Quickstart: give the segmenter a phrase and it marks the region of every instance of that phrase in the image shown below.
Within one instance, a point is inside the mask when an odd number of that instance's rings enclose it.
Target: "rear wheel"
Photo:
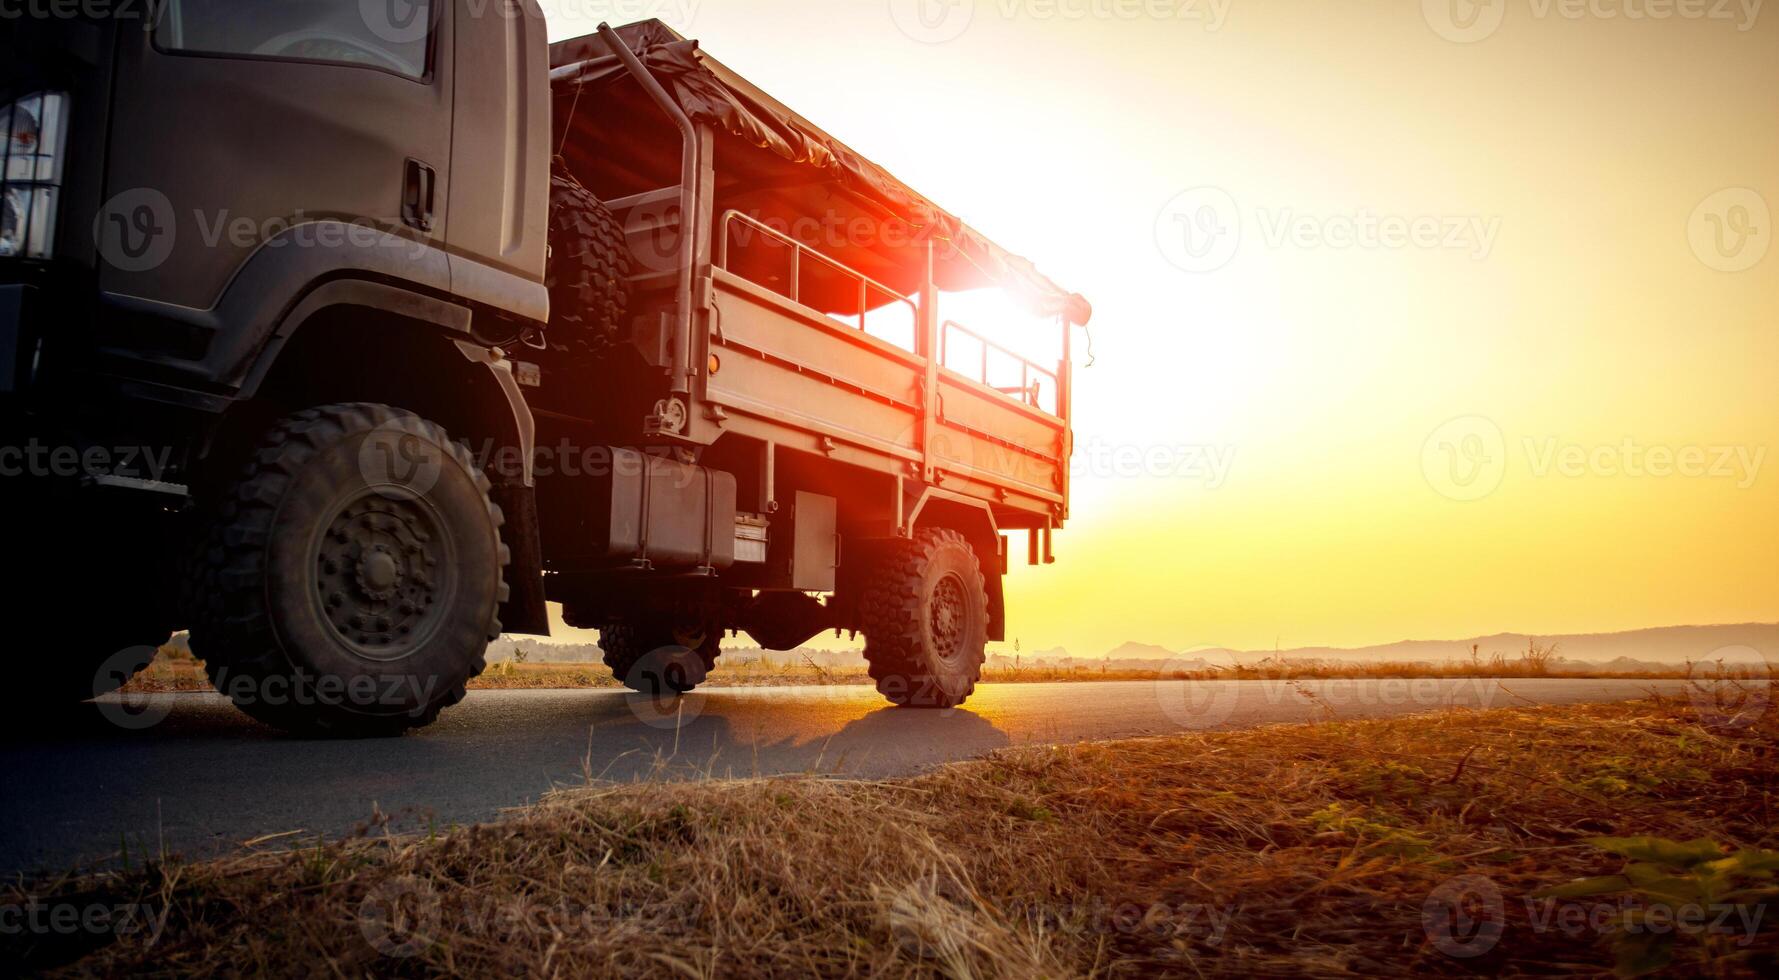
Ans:
[[[722,629],[700,626],[677,628],[660,625],[609,624],[600,629],[600,643],[606,664],[621,683],[633,690],[656,697],[669,697],[688,693],[705,681],[720,655]]]
[[[489,499],[489,484],[463,447],[452,442],[442,428],[407,412],[376,404],[344,404],[304,411],[275,426],[217,509],[191,602],[193,652],[206,662],[213,684],[248,714],[279,728],[306,734],[354,737],[394,735],[429,723],[464,696],[466,682],[484,670],[486,645],[501,632],[496,610],[508,592],[502,576],[509,555],[500,538],[501,512]]]
[[[879,692],[898,705],[928,708],[948,708],[963,704],[975,690],[986,655],[988,613],[985,581],[976,556],[964,536],[949,530],[930,528],[910,540],[895,540],[873,565],[863,593],[861,612],[867,641],[865,656]]]

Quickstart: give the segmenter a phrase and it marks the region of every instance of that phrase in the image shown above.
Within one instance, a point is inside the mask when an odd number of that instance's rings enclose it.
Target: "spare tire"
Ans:
[[[623,228],[611,211],[571,174],[559,158],[552,170],[549,236],[550,254],[545,277],[551,300],[551,316],[545,338],[550,349],[569,355],[598,355],[620,342],[627,328],[628,284],[631,262]]]

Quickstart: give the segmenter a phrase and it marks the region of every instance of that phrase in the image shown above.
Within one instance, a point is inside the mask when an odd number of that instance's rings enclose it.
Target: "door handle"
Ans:
[[[434,218],[436,175],[433,168],[417,160],[410,158],[405,161],[403,185],[402,219],[407,225],[423,232],[433,231]]]

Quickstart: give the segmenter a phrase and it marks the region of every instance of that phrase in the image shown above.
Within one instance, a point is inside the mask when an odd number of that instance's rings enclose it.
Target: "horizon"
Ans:
[[[1138,638],[1128,638],[1104,647],[1101,653],[1082,653],[1066,644],[1029,643],[1012,640],[989,643],[990,656],[1008,656],[1016,653],[1037,656],[1054,654],[1059,650],[1072,659],[1097,659],[1110,657],[1125,647],[1137,646],[1161,650],[1175,657],[1209,653],[1254,654],[1285,654],[1313,650],[1336,654],[1357,653],[1398,646],[1433,645],[1460,645],[1496,639],[1568,641],[1578,639],[1605,639],[1658,632],[1683,631],[1779,629],[1779,622],[1752,621],[1737,623],[1702,623],[1636,627],[1621,630],[1545,633],[1508,630],[1499,630],[1460,637],[1432,638],[1406,638],[1349,646],[1320,643],[1276,644],[1272,647],[1243,647],[1224,644],[1202,644],[1182,648]],[[501,640],[518,644],[535,643],[550,646],[597,646],[597,630],[578,630],[560,625],[550,638],[504,635]],[[821,636],[797,649],[824,652],[855,652],[863,648],[862,642],[823,636],[832,642],[816,645]],[[1758,650],[1769,663],[1779,664],[1779,648]],[[759,650],[745,642],[725,650]],[[1702,650],[1698,659],[1705,660],[1715,650]],[[797,651],[762,651],[768,653]]]

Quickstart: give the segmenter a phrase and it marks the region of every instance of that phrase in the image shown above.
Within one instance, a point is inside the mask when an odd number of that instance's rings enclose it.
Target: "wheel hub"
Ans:
[[[422,642],[444,612],[449,589],[447,552],[434,511],[419,500],[371,495],[349,504],[334,517],[321,541],[317,562],[317,584],[325,617],[340,636],[374,659],[398,659]]]
[[[966,615],[966,606],[962,583],[954,576],[946,576],[935,586],[930,607],[929,623],[935,650],[944,658],[951,659],[961,652]]]

